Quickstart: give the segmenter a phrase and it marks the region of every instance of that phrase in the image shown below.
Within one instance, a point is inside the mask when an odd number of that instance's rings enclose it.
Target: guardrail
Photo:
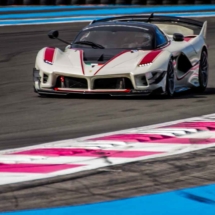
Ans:
[[[169,5],[180,4],[178,5],[185,4],[215,4],[215,0],[0,0],[0,5],[63,5],[83,5],[100,4],[104,5],[108,4],[117,5],[144,5]]]

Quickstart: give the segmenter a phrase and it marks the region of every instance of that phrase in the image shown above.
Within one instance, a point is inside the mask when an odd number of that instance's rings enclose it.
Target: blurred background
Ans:
[[[180,4],[178,5],[185,4],[191,4],[189,5],[196,4],[215,4],[215,0],[0,0],[0,5],[4,6],[15,5],[87,5],[96,4],[103,5],[110,4],[117,5],[121,4],[130,5],[175,5]]]

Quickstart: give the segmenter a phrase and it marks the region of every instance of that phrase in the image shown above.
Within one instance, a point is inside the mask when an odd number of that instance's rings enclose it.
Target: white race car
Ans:
[[[78,94],[96,94],[123,95],[135,95],[164,94],[172,97],[174,93],[179,92],[193,88],[200,92],[206,89],[208,81],[208,52],[205,40],[206,39],[207,23],[184,18],[164,16],[159,16],[152,14],[149,16],[144,15],[132,16],[123,16],[103,19],[93,21],[82,30],[78,34],[72,43],[64,41],[58,37],[58,31],[54,30],[47,35],[52,39],[57,39],[67,44],[64,52],[58,48],[45,47],[38,52],[36,59],[35,68],[33,69],[34,85],[35,92],[41,95],[46,94],[57,94],[61,95]]]

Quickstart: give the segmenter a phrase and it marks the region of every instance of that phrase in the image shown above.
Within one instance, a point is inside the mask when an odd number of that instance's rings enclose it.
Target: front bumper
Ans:
[[[145,90],[133,90],[129,89],[123,90],[70,90],[58,88],[53,88],[55,89],[40,89],[36,90],[36,92],[42,95],[56,95],[67,96],[76,94],[79,95],[100,95],[119,96],[148,96],[152,94],[163,94],[163,92],[162,88],[159,88],[153,91]]]
[[[153,94],[163,94],[163,87],[162,89],[163,84],[155,84],[152,86],[146,86],[145,89],[133,89],[133,85],[131,89],[83,89],[65,88],[65,86],[57,87],[47,87],[41,86],[41,83],[42,79],[39,73],[39,71],[34,68],[33,71],[34,88],[35,92],[40,94],[43,95],[60,95],[65,96],[74,94],[89,95],[100,95],[121,96],[147,96]],[[129,87],[131,87],[130,86],[126,86]]]

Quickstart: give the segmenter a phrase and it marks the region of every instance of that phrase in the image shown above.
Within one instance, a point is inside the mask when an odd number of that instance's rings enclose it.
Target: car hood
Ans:
[[[52,63],[44,59],[41,63],[41,59],[42,60],[40,56],[42,55],[42,57],[46,56],[46,50],[49,48],[45,48],[38,57],[40,68],[45,71],[50,72],[54,72],[64,74],[73,74],[78,76],[82,75],[89,76],[98,76],[118,75],[143,72],[155,66],[155,64],[151,65],[151,64],[146,67],[138,67],[141,61],[144,59],[144,63],[147,64],[150,62],[153,62],[162,51],[162,50],[153,51],[145,50],[120,50],[106,62],[100,61],[94,62],[96,61],[90,61],[85,59],[85,50],[79,49],[66,49],[64,52],[57,48],[52,51],[53,56],[49,56],[49,60],[51,59]],[[160,58],[161,62],[164,60]]]
[[[98,61],[96,62],[95,60],[89,61],[89,57],[86,61],[84,50],[74,49],[68,49],[64,54],[60,53],[58,53],[55,59],[54,66],[56,70],[63,70],[61,69],[68,70],[69,68],[70,73],[81,75],[91,76],[98,75],[103,75],[118,74],[127,73],[134,70],[145,55],[149,53],[150,51],[127,50],[121,50],[116,54],[112,56],[111,57],[108,61]]]

